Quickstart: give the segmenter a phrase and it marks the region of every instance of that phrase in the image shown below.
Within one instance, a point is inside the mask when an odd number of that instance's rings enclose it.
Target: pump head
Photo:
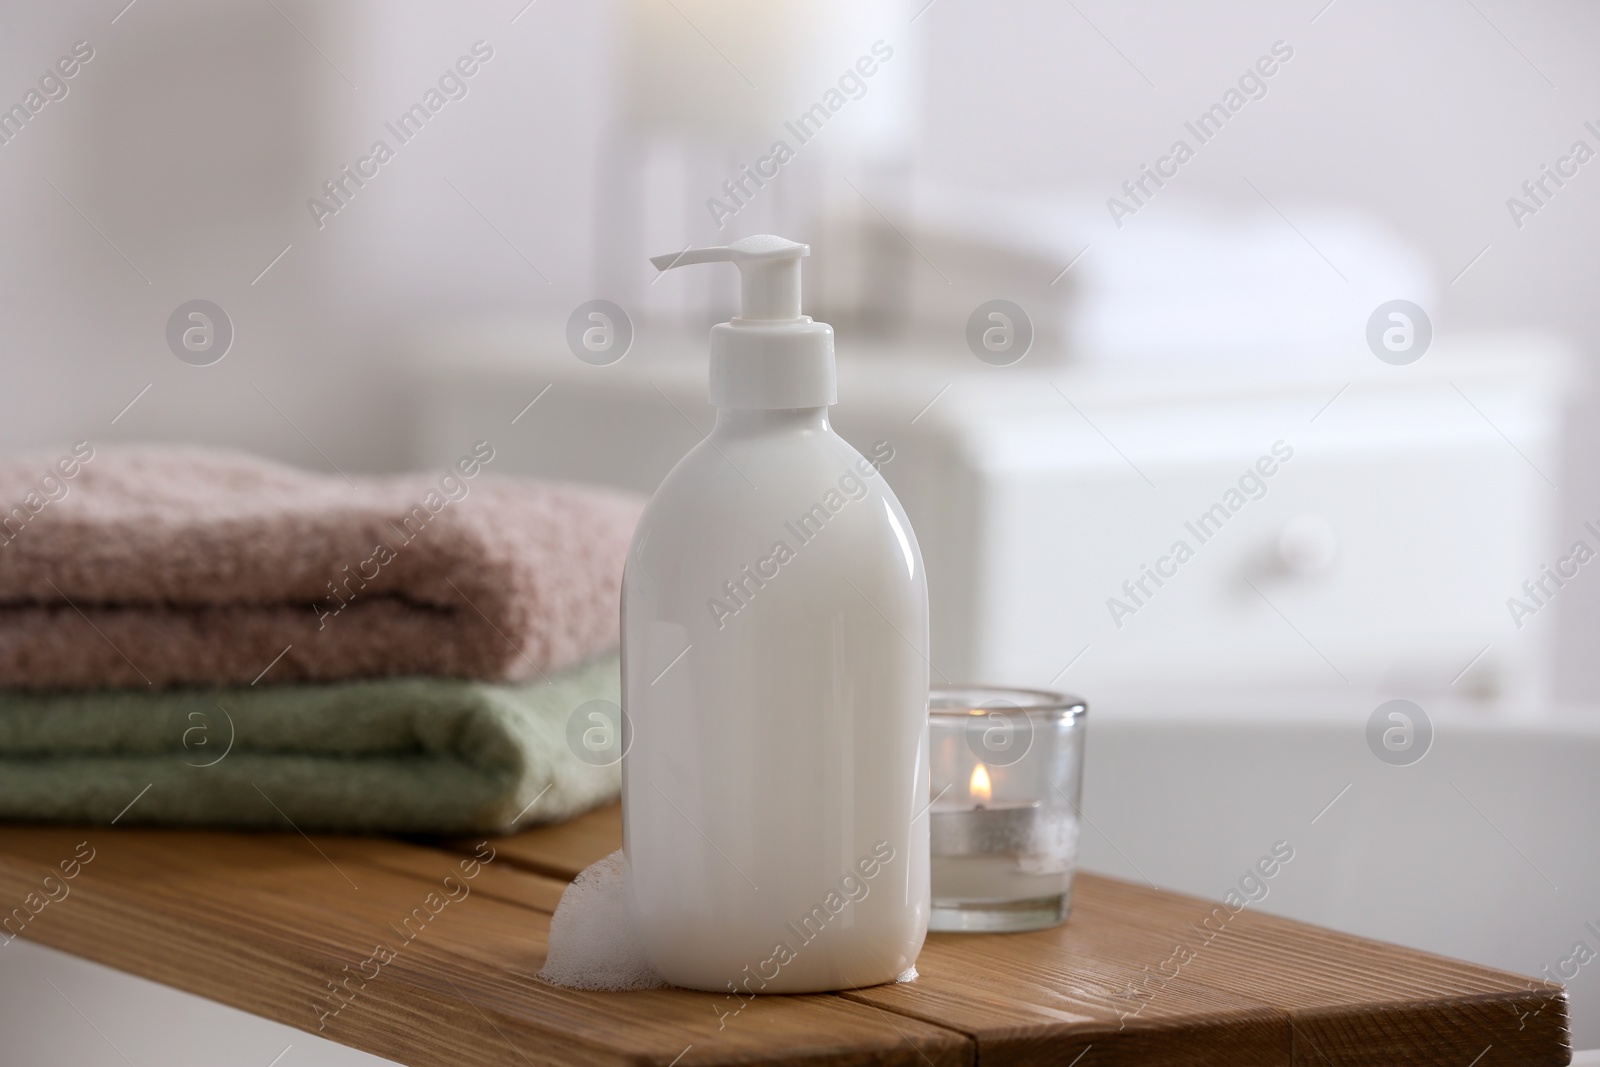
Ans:
[[[741,320],[794,320],[800,318],[800,258],[810,254],[809,246],[772,235],[755,235],[724,246],[689,249],[677,254],[653,257],[650,261],[661,271],[685,265],[715,262],[731,262],[738,266],[741,276]]]
[[[837,402],[832,328],[802,315],[800,258],[809,255],[809,246],[772,235],[755,235],[724,246],[691,249],[650,259],[659,271],[698,263],[733,262],[741,272],[741,309],[738,317],[712,327],[710,396],[718,408],[789,409],[827,406]]]

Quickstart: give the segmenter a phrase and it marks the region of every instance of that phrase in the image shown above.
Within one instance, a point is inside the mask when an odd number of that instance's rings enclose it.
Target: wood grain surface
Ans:
[[[408,1064],[845,1064],[1276,1065],[1435,1064],[1455,1067],[1568,1063],[1565,993],[1558,986],[1253,912],[1218,913],[1210,902],[1097,876],[1079,876],[1072,919],[1063,927],[1025,935],[930,935],[914,983],[815,996],[759,998],[725,1021],[726,997],[673,990],[608,994],[555,989],[539,981],[551,914],[568,879],[620,845],[620,817],[614,805],[563,824],[490,841],[415,842],[316,835],[0,826],[0,919],[22,908],[10,932]],[[66,882],[60,865],[89,849],[95,856]]]

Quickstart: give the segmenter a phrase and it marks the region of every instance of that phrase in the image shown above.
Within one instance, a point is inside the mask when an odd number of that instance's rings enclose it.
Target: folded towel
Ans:
[[[587,659],[617,645],[617,598],[624,559],[642,501],[629,494],[599,488],[498,477],[482,472],[496,452],[482,441],[446,473],[354,479],[307,472],[236,453],[172,447],[101,448],[81,443],[72,454],[13,457],[0,461],[0,687],[93,688],[248,684],[270,669],[269,682],[417,675],[522,681]]]
[[[107,822],[363,832],[452,834],[506,832],[524,824],[566,818],[617,796],[621,766],[593,766],[568,739],[573,712],[593,700],[617,701],[620,681],[617,657],[608,655],[542,682],[508,685],[421,678],[200,690],[0,691],[0,821]],[[586,710],[577,716],[587,730],[595,724]]]

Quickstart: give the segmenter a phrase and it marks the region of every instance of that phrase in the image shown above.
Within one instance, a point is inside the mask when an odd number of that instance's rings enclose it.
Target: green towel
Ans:
[[[41,821],[430,834],[510,832],[523,824],[564,819],[613,798],[619,790],[620,765],[594,766],[595,757],[581,758],[582,740],[608,708],[614,726],[620,681],[618,659],[611,654],[539,682],[510,685],[415,677],[340,683],[182,690],[0,691],[0,821]],[[611,703],[578,711],[594,699]],[[582,728],[568,732],[575,712]],[[588,739],[605,740],[604,728]]]

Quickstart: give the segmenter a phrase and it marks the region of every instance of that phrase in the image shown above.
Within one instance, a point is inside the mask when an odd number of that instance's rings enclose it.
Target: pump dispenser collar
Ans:
[[[720,408],[786,409],[828,406],[837,401],[832,328],[801,314],[801,258],[810,254],[810,246],[773,235],[754,235],[724,246],[688,249],[678,253],[653,257],[650,262],[660,270],[701,263],[732,262],[741,273],[741,311],[733,320],[712,327],[710,393],[713,404]]]

